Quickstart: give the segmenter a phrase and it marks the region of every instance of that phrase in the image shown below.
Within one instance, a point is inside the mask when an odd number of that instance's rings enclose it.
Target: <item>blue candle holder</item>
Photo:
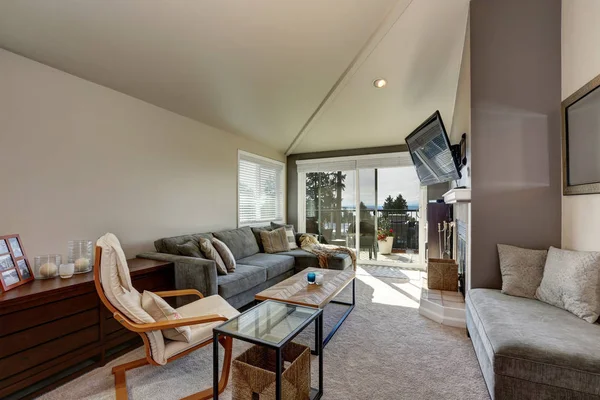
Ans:
[[[309,284],[314,284],[316,279],[316,274],[313,272],[309,272],[307,275],[307,280]]]

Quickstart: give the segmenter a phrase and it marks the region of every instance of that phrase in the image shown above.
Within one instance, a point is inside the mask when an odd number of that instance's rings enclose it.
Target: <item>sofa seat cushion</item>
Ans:
[[[266,270],[267,280],[274,278],[286,272],[294,269],[294,257],[287,255],[281,255],[284,253],[272,254],[258,253],[251,256],[238,260],[238,263],[260,267]]]
[[[280,253],[277,255],[282,255],[291,256],[295,258],[296,272],[310,267],[315,268],[319,268],[319,264],[317,256],[302,249],[298,249]],[[328,265],[329,269],[342,270],[352,266],[352,259],[346,254],[337,254],[330,259]]]
[[[485,289],[473,289],[468,292],[466,301],[467,313],[472,319],[487,355],[492,362],[495,374],[540,384],[554,386],[589,394],[600,395],[600,325],[589,323],[566,311],[537,300],[504,295],[499,290]]]
[[[259,247],[256,239],[250,227],[243,227],[241,228],[217,232],[214,232],[213,235],[227,246],[233,255],[236,261],[259,252]]]
[[[238,263],[234,272],[229,273],[226,275],[217,276],[218,294],[226,299],[252,288],[266,281],[267,279],[267,272],[264,268],[255,266],[245,265]]]

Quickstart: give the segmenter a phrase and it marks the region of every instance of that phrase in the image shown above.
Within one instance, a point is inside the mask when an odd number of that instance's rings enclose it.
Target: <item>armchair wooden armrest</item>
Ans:
[[[197,290],[195,289],[184,289],[180,290],[164,291],[159,292],[155,292],[153,293],[161,297],[172,297],[190,295],[197,295],[200,299],[204,298],[203,294]]]
[[[196,317],[185,318],[181,319],[164,321],[152,323],[138,324],[132,322],[121,314],[117,312],[113,314],[115,319],[130,331],[139,332],[145,332],[187,326],[220,321],[227,321],[227,318],[218,314],[213,314]]]

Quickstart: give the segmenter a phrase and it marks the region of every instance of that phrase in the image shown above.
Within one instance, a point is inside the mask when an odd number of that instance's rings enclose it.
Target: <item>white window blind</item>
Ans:
[[[296,161],[298,173],[315,172],[346,171],[358,169],[383,168],[395,167],[414,166],[409,152],[403,152],[401,153],[392,153],[372,155],[354,156],[332,158],[320,159],[300,160]]]
[[[240,151],[238,166],[238,226],[243,226],[263,224],[273,221],[283,222],[284,209],[284,164],[279,162],[245,152]]]

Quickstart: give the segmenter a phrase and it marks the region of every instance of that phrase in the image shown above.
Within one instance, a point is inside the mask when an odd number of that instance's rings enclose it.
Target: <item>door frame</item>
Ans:
[[[412,160],[407,152],[401,153],[392,153],[361,156],[355,156],[305,160],[298,160],[297,165],[305,164],[308,168],[298,169],[298,228],[299,232],[306,232],[306,174],[311,169],[310,165],[314,165],[314,172],[325,172],[320,169],[328,169],[327,165],[332,166],[328,172],[341,170],[346,171],[353,170],[355,174],[355,214],[354,219],[355,227],[355,251],[360,255],[360,225],[359,221],[360,211],[360,169],[374,168],[375,169],[412,166]],[[372,265],[381,265],[421,269],[425,269],[426,264],[425,259],[426,240],[427,186],[420,186],[419,207],[419,244],[418,263],[402,263],[393,261],[371,260],[358,260],[359,264]],[[341,168],[335,169],[336,163],[340,163]],[[347,168],[353,164],[348,162],[355,162],[354,168]],[[385,165],[386,161],[390,165]]]

